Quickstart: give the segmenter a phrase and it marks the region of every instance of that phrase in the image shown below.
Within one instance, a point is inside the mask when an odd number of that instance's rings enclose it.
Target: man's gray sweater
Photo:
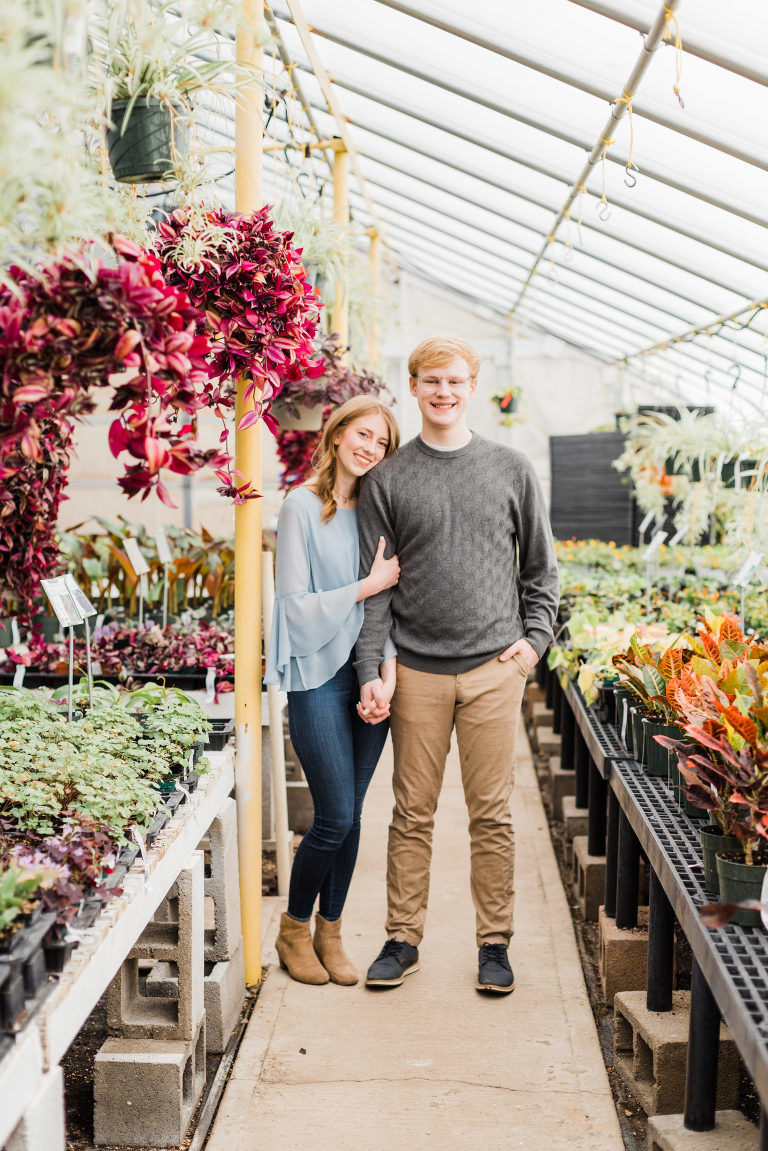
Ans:
[[[451,451],[433,449],[418,436],[377,466],[363,481],[358,507],[361,576],[368,574],[381,536],[387,541],[386,555],[398,554],[401,570],[399,585],[366,599],[364,622],[356,645],[355,665],[361,685],[378,677],[385,639],[391,630],[401,664],[430,673],[458,674],[488,661],[523,636],[541,656],[551,641],[560,592],[552,536],[543,495],[527,456],[474,434],[469,444]]]

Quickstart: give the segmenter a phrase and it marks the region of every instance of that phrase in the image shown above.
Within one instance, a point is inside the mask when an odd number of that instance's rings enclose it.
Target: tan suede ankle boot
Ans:
[[[353,964],[345,952],[341,940],[341,919],[329,922],[318,913],[315,922],[315,932],[313,942],[314,950],[333,983],[350,987],[358,982],[358,974]]]
[[[293,919],[286,913],[282,913],[280,923],[280,927],[275,946],[281,965],[295,981],[309,984],[319,985],[329,982],[329,975],[318,959],[313,948],[309,921],[304,922]]]

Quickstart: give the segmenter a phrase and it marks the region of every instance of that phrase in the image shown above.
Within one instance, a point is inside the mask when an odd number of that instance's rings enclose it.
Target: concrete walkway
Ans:
[[[476,963],[474,913],[470,898],[467,823],[456,754],[452,749],[438,813],[426,937],[420,949],[421,969],[397,989],[379,992],[328,985],[316,989],[295,983],[279,968],[273,946],[283,900],[266,900],[264,962],[270,966],[214,1125],[206,1151],[377,1151],[431,1147],[445,1151],[561,1151],[622,1151],[623,1143],[587,997],[569,911],[553,853],[527,742],[521,737],[513,811],[517,837],[516,932],[509,951],[517,988],[507,997],[489,998],[475,991]],[[360,858],[344,917],[346,946],[362,975],[384,942],[386,830],[391,808],[391,750],[388,744],[366,802]]]

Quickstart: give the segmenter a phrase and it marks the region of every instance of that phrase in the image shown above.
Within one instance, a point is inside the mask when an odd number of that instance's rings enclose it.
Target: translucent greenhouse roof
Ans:
[[[719,0],[487,0],[471,12],[456,0],[409,3],[384,0],[280,0],[265,9],[276,39],[271,81],[286,110],[269,128],[276,140],[297,145],[340,134],[316,57],[330,76],[330,94],[354,146],[349,189],[354,218],[363,227],[375,226],[396,263],[464,294],[514,322],[531,323],[608,362],[626,365],[684,398],[723,400],[723,389],[763,409],[768,395],[768,137],[753,126],[768,124],[768,3],[752,0],[724,6]],[[317,150],[299,160],[311,181],[328,178],[327,155]],[[282,153],[265,154],[265,193],[280,187]]]

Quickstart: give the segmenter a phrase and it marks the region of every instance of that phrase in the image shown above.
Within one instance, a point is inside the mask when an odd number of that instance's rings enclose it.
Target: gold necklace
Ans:
[[[342,495],[333,488],[332,493],[337,504],[345,503],[350,504],[356,503],[357,497],[355,496],[350,496],[350,497]]]

